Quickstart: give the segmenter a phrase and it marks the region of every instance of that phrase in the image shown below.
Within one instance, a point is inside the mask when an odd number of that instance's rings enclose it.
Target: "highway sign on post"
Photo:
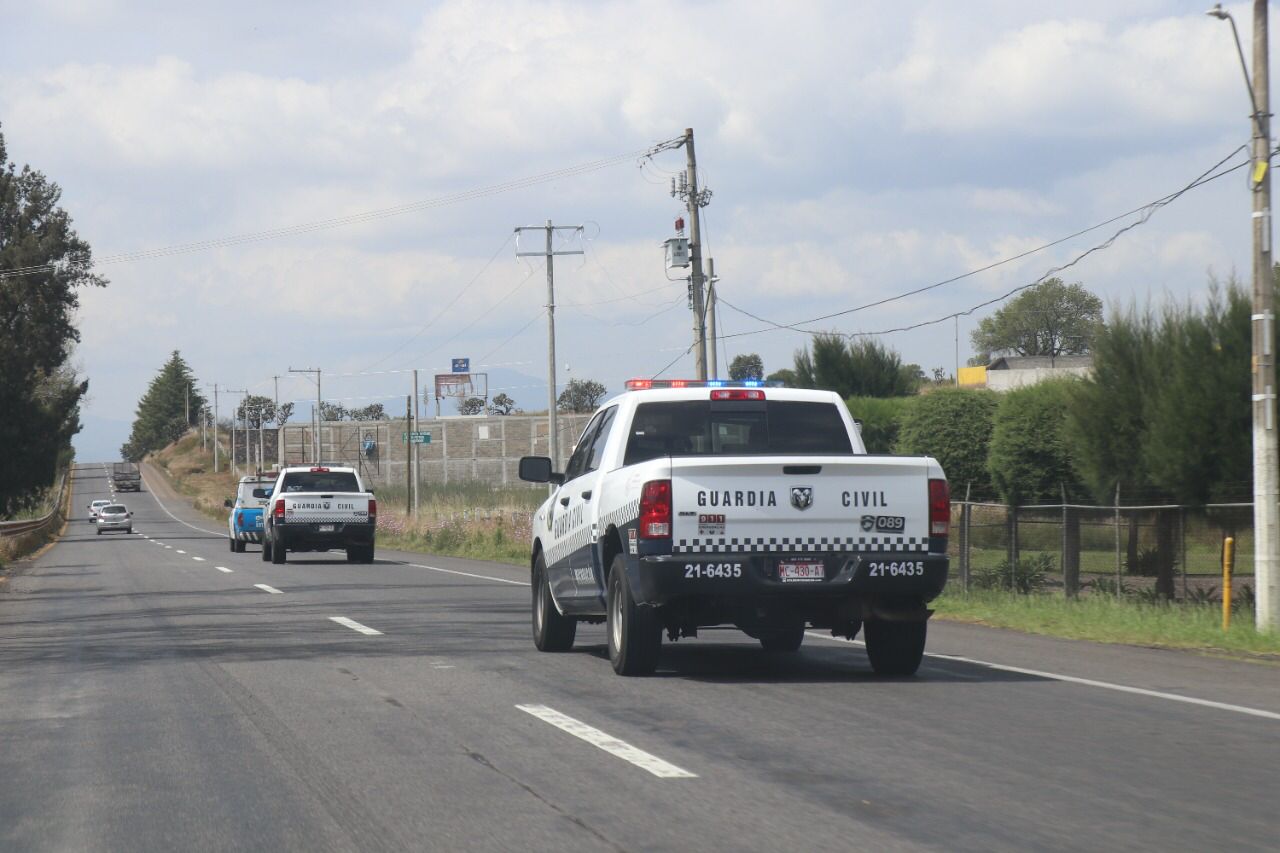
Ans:
[[[469,358],[453,358],[451,370],[454,373],[470,373],[469,362]]]
[[[423,431],[412,431],[410,432],[402,432],[402,443],[427,444],[431,444],[431,433]]]

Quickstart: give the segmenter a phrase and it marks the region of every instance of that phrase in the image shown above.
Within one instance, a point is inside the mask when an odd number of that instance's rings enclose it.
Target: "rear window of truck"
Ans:
[[[351,472],[293,472],[284,475],[282,489],[283,493],[312,492],[332,493],[337,492],[356,492],[360,490],[355,474]]]
[[[845,424],[836,406],[830,403],[793,401],[766,401],[762,404],[717,405],[709,401],[690,400],[639,404],[633,419],[624,460],[627,465],[665,456],[798,455],[853,455],[853,450]]]

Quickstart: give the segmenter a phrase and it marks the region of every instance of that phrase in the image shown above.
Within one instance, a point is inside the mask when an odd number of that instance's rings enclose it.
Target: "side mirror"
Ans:
[[[271,493],[271,489],[265,488],[256,488],[252,490],[252,497],[262,499],[269,497]]]
[[[564,482],[564,473],[553,472],[552,463],[550,457],[532,456],[528,456],[520,458],[518,475],[521,480],[537,483],[549,483],[560,484]]]
[[[375,490],[371,487],[367,489],[367,493],[371,495],[375,494]]]
[[[224,508],[233,508],[234,503],[230,498],[224,500]]]
[[[128,515],[131,519],[134,515],[134,514],[131,510],[128,514]]]

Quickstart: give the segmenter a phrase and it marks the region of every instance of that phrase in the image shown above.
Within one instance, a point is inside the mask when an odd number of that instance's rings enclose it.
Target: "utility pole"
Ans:
[[[212,384],[214,392],[213,432],[214,473],[218,473],[220,469],[219,464],[218,428],[218,401],[219,387],[217,383]]]
[[[236,423],[238,419],[243,421],[243,434],[242,441],[247,466],[249,462],[247,417],[248,406],[243,398],[238,409],[239,418],[236,417],[237,412],[233,410],[231,441],[231,469],[238,473],[238,462],[236,454]],[[248,389],[240,389],[228,392],[247,396],[249,393]]]
[[[715,286],[717,281],[714,270],[714,258],[708,258],[708,291],[707,322],[708,326],[709,378],[718,379],[716,316],[717,303]]]
[[[287,372],[301,374],[315,374],[315,380],[317,387],[317,398],[316,406],[313,412],[313,420],[315,425],[313,429],[313,462],[317,464],[320,462],[320,445],[321,404],[322,400],[321,391],[321,370],[317,368],[294,369],[290,367]]]
[[[1268,13],[1267,0],[1254,0],[1253,63],[1254,116],[1253,163],[1253,324],[1253,440],[1255,573],[1257,582],[1256,627],[1259,632],[1280,631],[1280,477],[1276,417],[1273,273],[1271,255],[1271,208]]]
[[[708,204],[713,193],[708,189],[699,191],[697,181],[697,169],[693,129],[686,127],[683,144],[686,150],[687,161],[686,176],[679,186],[673,186],[672,195],[685,200],[690,218],[690,255],[693,322],[693,345],[698,379],[707,380],[706,318],[704,301],[700,215],[700,209]]]
[[[420,469],[419,452],[419,446],[411,434],[410,446],[412,450],[412,509],[414,518],[418,518]],[[416,433],[419,429],[419,384],[418,371],[416,367],[413,371],[413,414],[412,431]]]
[[[413,479],[413,473],[408,453],[408,449],[406,445],[406,458],[405,462],[406,476],[406,503],[409,503],[412,491]],[[410,399],[406,397],[406,416],[405,420],[406,430],[410,429],[412,414],[412,403]],[[447,467],[447,457],[445,463]]]
[[[1252,140],[1250,185],[1252,201],[1253,268],[1252,309],[1252,409],[1253,477],[1253,522],[1255,557],[1256,601],[1255,626],[1260,633],[1280,631],[1280,474],[1277,470],[1280,448],[1277,438],[1273,278],[1271,254],[1271,212],[1268,11],[1267,0],[1253,0],[1253,74],[1252,83],[1237,29],[1232,15],[1217,4],[1207,14],[1230,23],[1252,108],[1251,121]]]
[[[185,394],[184,405],[184,413],[185,423],[188,429],[190,428],[190,399],[191,381],[189,380],[187,385],[184,390]]]
[[[553,469],[558,469],[560,465],[557,413],[555,335],[554,312],[555,308],[554,289],[553,257],[557,255],[580,255],[585,253],[581,250],[570,250],[554,251],[553,246],[553,234],[558,231],[583,232],[583,226],[554,226],[552,220],[548,219],[545,226],[524,226],[514,228],[517,235],[526,230],[545,230],[545,250],[541,252],[519,252],[517,239],[517,257],[532,256],[545,256],[547,279],[548,353],[548,409],[549,451]]]

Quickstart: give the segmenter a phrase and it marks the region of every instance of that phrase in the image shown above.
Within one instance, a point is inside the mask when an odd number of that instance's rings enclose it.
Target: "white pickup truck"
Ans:
[[[372,492],[365,488],[357,471],[348,467],[307,466],[282,468],[270,492],[269,504],[264,516],[262,560],[279,564],[285,562],[287,552],[324,551],[344,548],[348,562],[372,563],[374,558],[377,504]]]
[[[697,635],[698,628],[732,624],[760,641],[766,651],[797,651],[809,625],[851,639],[862,630],[871,666],[877,674],[914,674],[923,656],[930,601],[942,591],[948,571],[949,492],[943,471],[934,458],[868,455],[844,403],[832,392],[765,387],[759,382],[632,380],[626,392],[605,403],[585,429],[562,474],[544,457],[524,457],[520,464],[521,479],[554,484],[554,491],[534,515],[531,566],[533,636],[540,651],[564,651],[572,646],[578,621],[606,622],[610,660],[619,675],[647,674],[655,670],[664,630],[670,640]]]

